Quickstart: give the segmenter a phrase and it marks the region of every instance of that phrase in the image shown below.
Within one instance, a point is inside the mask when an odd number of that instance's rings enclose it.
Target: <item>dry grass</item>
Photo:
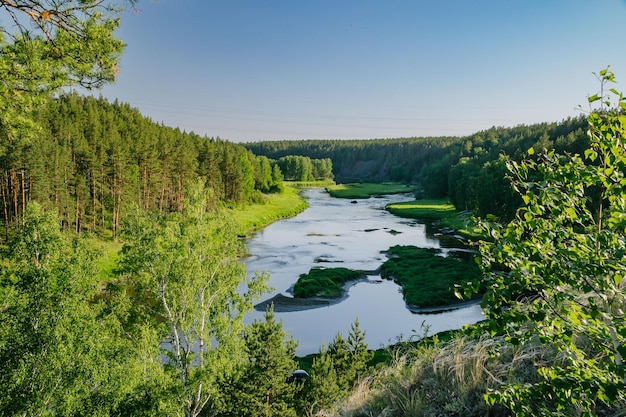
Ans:
[[[448,342],[397,351],[392,365],[381,369],[373,376],[363,381],[350,397],[331,415],[345,417],[376,417],[395,416],[411,417],[434,416],[506,416],[510,413],[501,406],[489,407],[484,400],[484,394],[490,389],[515,381],[531,380],[537,377],[535,370],[537,365],[554,357],[551,351],[537,345],[515,348],[496,338],[484,338],[474,339],[461,335]]]

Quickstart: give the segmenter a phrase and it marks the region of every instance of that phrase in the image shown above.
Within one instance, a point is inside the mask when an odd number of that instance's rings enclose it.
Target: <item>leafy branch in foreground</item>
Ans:
[[[119,15],[122,10],[122,2],[87,0],[35,1],[27,0],[11,1],[1,0],[0,11],[7,17],[0,25],[0,76],[3,81],[0,85],[0,125],[13,137],[19,128],[28,127],[33,123],[30,117],[31,110],[50,94],[65,86],[78,85],[88,88],[98,88],[114,79],[117,72],[117,61],[123,49],[123,43],[113,35],[119,24]],[[126,1],[130,5],[136,1]]]
[[[558,350],[559,362],[538,366],[538,373],[543,378],[539,382],[505,386],[486,395],[489,403],[502,402],[518,415],[592,415],[605,406],[623,400],[626,377],[624,358],[626,354],[625,285],[626,265],[623,261],[626,249],[626,99],[614,89],[605,96],[605,86],[614,81],[613,73],[605,69],[599,73],[602,89],[600,94],[589,97],[589,102],[601,101],[603,108],[588,115],[590,146],[583,155],[558,155],[551,151],[520,163],[507,160],[513,187],[522,197],[524,204],[506,227],[493,223],[483,225],[493,240],[481,244],[482,263],[487,289],[483,303],[488,328],[492,334],[503,334],[509,342],[518,345],[534,338]],[[529,156],[534,156],[534,149],[529,149]],[[477,288],[466,288],[470,293]]]

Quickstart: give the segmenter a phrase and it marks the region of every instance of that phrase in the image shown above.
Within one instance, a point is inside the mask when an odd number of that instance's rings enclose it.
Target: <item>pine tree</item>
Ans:
[[[235,384],[233,415],[245,417],[270,416],[284,417],[296,416],[296,412],[293,406],[294,402],[294,395],[300,387],[297,383],[290,383],[287,379],[291,372],[295,370],[297,365],[294,359],[297,343],[282,330],[282,322],[277,322],[273,310],[269,309],[265,315],[265,321],[256,321],[246,329],[244,335],[247,363],[242,369]]]

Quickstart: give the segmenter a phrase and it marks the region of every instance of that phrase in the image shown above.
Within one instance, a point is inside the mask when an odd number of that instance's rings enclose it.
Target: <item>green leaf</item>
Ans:
[[[585,158],[589,159],[589,160],[593,161],[597,158],[597,154],[595,150],[591,149],[586,149],[584,152]]]

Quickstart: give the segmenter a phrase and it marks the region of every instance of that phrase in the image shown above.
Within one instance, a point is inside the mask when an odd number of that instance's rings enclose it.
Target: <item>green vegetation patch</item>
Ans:
[[[241,236],[246,236],[255,231],[270,224],[274,221],[295,216],[307,208],[308,204],[305,199],[300,196],[297,188],[287,186],[282,193],[264,195],[264,202],[260,204],[252,204],[226,209],[236,218],[238,234]]]
[[[476,224],[467,212],[459,212],[449,200],[443,199],[425,199],[407,202],[393,203],[386,206],[387,210],[396,216],[421,220],[434,220],[439,222],[439,226],[443,228],[446,227],[455,230],[460,234],[468,238],[484,238],[480,233]]]
[[[452,215],[457,215],[457,212],[453,204],[446,200],[439,200],[435,199],[431,200],[424,199],[407,202],[394,203],[386,206],[386,209],[391,213],[398,216],[407,218],[426,219],[441,220],[451,216]]]
[[[329,186],[335,186],[335,181],[331,179],[323,179],[325,180],[302,181],[284,181],[283,184],[294,187],[299,188],[323,188]]]
[[[339,198],[367,199],[373,196],[380,195],[405,193],[414,191],[414,187],[407,184],[388,182],[383,183],[364,183],[342,184],[326,187],[326,189],[331,196]]]
[[[121,242],[108,239],[99,239],[94,237],[87,240],[87,244],[101,253],[98,263],[99,277],[100,281],[108,281],[116,277],[116,272],[118,257],[123,244]]]
[[[466,262],[453,258],[439,256],[440,250],[429,248],[420,248],[413,246],[394,246],[388,250],[389,259],[381,265],[381,274],[384,278],[393,279],[402,287],[405,301],[411,306],[420,307],[434,307],[450,305],[460,300],[454,295],[455,285],[468,281],[481,280],[481,271],[474,262]]]
[[[343,295],[342,285],[348,281],[357,279],[364,275],[362,271],[356,271],[345,268],[321,268],[317,267],[312,269],[306,274],[302,274],[294,286],[293,292],[295,297],[303,298],[312,297],[339,298]]]

